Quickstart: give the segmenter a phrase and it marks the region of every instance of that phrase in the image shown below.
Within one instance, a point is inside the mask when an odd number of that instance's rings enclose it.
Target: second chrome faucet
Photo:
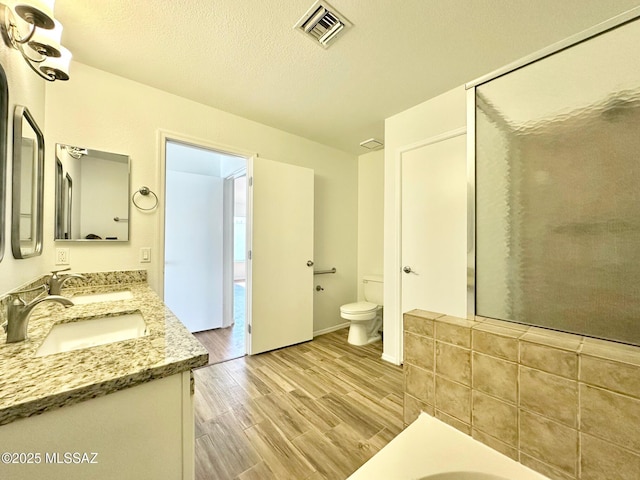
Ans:
[[[48,289],[49,295],[60,295],[63,285],[69,280],[73,278],[79,278],[84,279],[85,277],[79,274],[71,274],[59,275],[60,272],[64,272],[70,270],[70,268],[65,268],[65,269],[53,271],[52,272],[48,279]]]

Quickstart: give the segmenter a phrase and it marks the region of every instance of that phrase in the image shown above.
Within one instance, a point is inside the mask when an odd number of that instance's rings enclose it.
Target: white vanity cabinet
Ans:
[[[190,370],[60,408],[0,426],[0,452],[3,456],[0,465],[0,479],[5,480],[24,480],[45,479],[50,480],[93,479],[125,480],[166,479],[194,479],[194,415]]]

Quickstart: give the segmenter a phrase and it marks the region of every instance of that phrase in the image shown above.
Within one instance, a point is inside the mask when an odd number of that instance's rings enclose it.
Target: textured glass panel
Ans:
[[[640,21],[635,21],[476,87],[476,314],[640,345],[640,56],[637,49],[640,44]]]

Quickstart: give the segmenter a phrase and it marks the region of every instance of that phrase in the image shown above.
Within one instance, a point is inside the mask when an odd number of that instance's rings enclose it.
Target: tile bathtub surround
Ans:
[[[640,469],[640,348],[481,317],[471,321],[419,310],[404,314],[404,423],[409,425],[422,410],[444,421],[506,455],[555,480],[637,480]]]
[[[68,405],[201,366],[206,365],[208,357],[205,349],[167,308],[146,283],[126,283],[126,288],[132,292],[133,299],[74,306],[66,309],[52,301],[36,308],[30,320],[28,330],[29,338],[24,342],[7,344],[5,334],[0,332],[0,425],[63,406]],[[41,357],[34,357],[35,353],[54,324],[75,321],[79,319],[133,312],[140,311],[146,323],[148,334],[139,338]],[[122,282],[115,285],[100,287],[99,291],[113,291],[122,290]],[[98,287],[90,286],[87,293],[94,293]],[[85,293],[77,289],[75,293]]]

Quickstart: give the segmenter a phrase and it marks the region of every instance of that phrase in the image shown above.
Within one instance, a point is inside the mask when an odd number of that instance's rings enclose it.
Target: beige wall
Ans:
[[[130,155],[132,160],[132,186],[134,190],[145,184],[157,193],[162,191],[159,157],[159,130],[168,131],[203,142],[255,153],[262,157],[310,168],[315,170],[315,262],[318,267],[335,266],[339,273],[332,277],[328,295],[316,295],[314,305],[314,331],[325,329],[340,323],[339,305],[352,301],[357,294],[357,157],[321,144],[124,79],[76,62],[71,63],[71,81],[47,84],[45,99],[43,82],[18,61],[18,67],[9,71],[12,102],[22,102],[30,107],[43,128],[46,142],[46,169],[44,247],[43,255],[30,260],[13,261],[10,252],[0,264],[0,289],[5,292],[54,268],[54,256],[56,244],[53,240],[54,143],[65,143]],[[130,242],[121,244],[62,244],[70,249],[70,259],[72,270],[88,272],[148,268],[150,285],[156,290],[160,288],[163,259],[159,248],[162,222],[162,208],[148,214],[132,208]],[[140,247],[152,247],[152,263],[139,264]],[[8,65],[15,64],[13,54]]]
[[[400,276],[401,272],[400,257],[400,185],[398,159],[400,149],[421,141],[466,126],[466,90],[461,86],[385,120],[384,197],[384,341],[383,359],[398,364],[402,361],[401,311],[400,298]]]
[[[358,157],[358,299],[363,301],[363,276],[370,274],[383,275],[384,206],[384,151],[380,150],[362,155]]]

